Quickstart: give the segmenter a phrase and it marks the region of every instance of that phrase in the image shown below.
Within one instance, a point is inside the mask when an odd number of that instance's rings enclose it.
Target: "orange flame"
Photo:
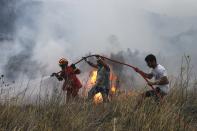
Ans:
[[[91,73],[89,82],[88,86],[89,84],[89,87],[93,87],[96,83],[97,75],[97,71],[95,70],[94,69]],[[96,94],[95,94],[93,98],[93,102],[96,104],[102,103],[103,102],[103,98],[101,93],[100,92]]]
[[[112,94],[115,94],[116,92],[116,87],[114,85],[111,89]]]
[[[95,93],[94,99],[94,103],[97,104],[102,103],[103,102],[103,98],[101,93],[100,92],[96,94]]]
[[[97,71],[93,71],[91,75],[90,82],[91,84],[95,84],[96,83],[97,75]]]
[[[93,70],[90,75],[90,78],[87,85],[87,88],[91,88],[96,84],[97,74],[97,70]],[[117,89],[115,83],[117,79],[117,76],[113,73],[111,73],[110,76],[110,80],[112,81],[112,85],[113,85],[110,90],[111,90],[112,95],[116,94]],[[103,97],[100,91],[99,93],[95,94],[93,98],[93,102],[96,104],[99,104],[103,102]]]

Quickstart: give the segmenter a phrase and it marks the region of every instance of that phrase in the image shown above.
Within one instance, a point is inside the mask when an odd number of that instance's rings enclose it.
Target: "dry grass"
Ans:
[[[124,98],[119,99],[115,98],[114,100],[107,104],[103,104],[95,105],[89,102],[82,100],[74,101],[67,104],[61,104],[58,99],[54,100],[54,97],[52,100],[45,102],[40,105],[36,104],[24,105],[16,105],[8,103],[1,105],[0,110],[0,130],[43,130],[41,131],[50,130],[61,131],[65,130],[74,131],[90,131],[94,130],[99,131],[108,131],[112,130],[121,131],[128,131],[132,130],[134,131],[141,130],[166,131],[168,130],[173,131],[190,130],[194,130],[197,123],[197,100],[195,95],[189,95],[190,97],[183,102],[180,96],[181,91],[174,89],[173,93],[169,94],[161,104],[157,104],[154,100],[150,99],[145,100],[141,106],[134,110],[134,106],[136,105],[136,97],[129,96]]]

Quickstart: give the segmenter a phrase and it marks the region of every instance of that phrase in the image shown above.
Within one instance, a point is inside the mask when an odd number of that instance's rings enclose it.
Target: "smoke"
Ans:
[[[57,60],[61,57],[66,57],[72,63],[88,52],[105,54],[114,58],[120,59],[146,70],[144,61],[144,57],[149,53],[156,54],[166,66],[172,70],[179,67],[181,56],[185,53],[191,55],[192,58],[197,55],[195,50],[197,37],[197,29],[196,25],[197,19],[196,9],[197,3],[193,0],[185,0],[181,1],[175,0],[151,0],[147,1],[143,0],[87,0],[20,0],[16,1],[12,0],[1,0],[0,5],[0,46],[1,50],[0,55],[0,71],[4,73],[12,79],[17,78],[21,73],[26,75],[30,78],[41,75],[45,75],[58,70]],[[116,67],[121,75],[124,72],[123,67]],[[166,63],[164,63],[163,58],[165,58]],[[196,64],[195,59],[193,64]]]
[[[45,75],[51,73],[51,71],[55,69],[57,61],[60,57],[72,55],[72,51],[70,54],[69,45],[69,38],[70,32],[68,31],[70,26],[62,22],[67,20],[64,15],[56,17],[56,13],[59,14],[64,12],[63,7],[59,8],[57,12],[53,12],[53,8],[56,6],[51,7],[53,3],[45,4],[47,2],[37,1],[30,1],[32,0],[25,1],[21,0],[16,3],[12,1],[1,1],[2,9],[1,7],[2,12],[1,29],[2,39],[4,39],[0,42],[1,52],[1,72],[5,73],[9,79],[14,79],[23,74],[30,78],[40,75]],[[8,40],[7,38],[9,35],[12,39]],[[4,23],[10,23],[6,25]]]
[[[5,66],[6,74],[4,75],[8,76],[6,77],[13,80],[22,74],[26,74],[30,79],[35,78],[35,75],[36,77],[39,70],[42,74],[44,71],[45,70],[40,70],[42,68],[44,69],[44,67],[40,66],[35,60],[31,60],[31,56],[33,55],[32,49],[34,44],[32,43],[33,44],[24,45],[22,51],[16,55],[10,57],[6,65]]]
[[[9,39],[9,37],[11,37],[13,33],[14,29],[14,25],[13,21],[14,21],[16,17],[15,15],[16,15],[14,11],[14,6],[16,2],[13,0],[2,0],[0,6],[0,30],[1,28],[0,33],[0,40]]]

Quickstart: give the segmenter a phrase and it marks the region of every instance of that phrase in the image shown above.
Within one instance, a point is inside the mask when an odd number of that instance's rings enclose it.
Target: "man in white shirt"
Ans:
[[[152,54],[148,54],[150,55],[146,56],[145,60],[148,66],[148,67],[152,68],[152,69],[151,73],[146,73],[137,68],[136,67],[135,71],[141,74],[146,78],[150,79],[154,78],[155,80],[154,82],[148,81],[148,85],[150,85],[156,88],[154,89],[156,90],[151,90],[147,91],[142,95],[145,97],[156,96],[156,98],[158,93],[161,97],[162,97],[168,94],[169,90],[169,82],[166,69],[161,65],[157,63],[156,57]],[[157,91],[157,95],[156,93]]]

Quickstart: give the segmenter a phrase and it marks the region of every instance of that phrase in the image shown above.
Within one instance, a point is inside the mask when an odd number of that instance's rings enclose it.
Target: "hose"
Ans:
[[[111,59],[107,57],[95,54],[91,55],[88,55],[88,56],[81,58],[81,59],[74,63],[76,65],[83,61],[85,57],[86,59],[88,58],[96,56],[103,58],[114,63],[115,63],[119,64],[124,65],[131,68],[135,70],[138,68],[134,66],[133,65],[122,62],[115,60]],[[157,92],[153,86],[148,84],[155,93],[156,94],[158,98],[160,98],[161,101],[162,99],[162,98],[159,92]],[[138,72],[137,73],[141,75],[144,80],[148,83],[148,80],[142,73]],[[62,72],[60,71],[58,72],[56,73],[58,74]]]

